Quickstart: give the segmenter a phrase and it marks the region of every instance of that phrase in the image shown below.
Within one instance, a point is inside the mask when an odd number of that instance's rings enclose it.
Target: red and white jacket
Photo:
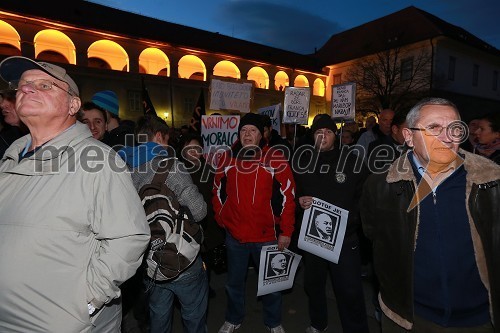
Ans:
[[[224,228],[237,240],[243,243],[250,242],[269,242],[277,239],[275,224],[279,223],[281,234],[290,238],[294,229],[295,219],[295,184],[291,169],[285,156],[278,150],[266,147],[258,151],[255,157],[248,159],[236,158],[234,152],[230,150],[220,159],[214,179],[213,196],[213,206],[217,223]]]

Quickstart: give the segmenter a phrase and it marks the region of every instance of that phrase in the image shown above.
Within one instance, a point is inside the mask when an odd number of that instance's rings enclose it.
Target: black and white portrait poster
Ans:
[[[258,284],[257,296],[292,288],[297,268],[302,257],[299,255],[287,249],[280,251],[277,245],[271,245],[267,246],[263,246],[261,251]]]
[[[316,255],[334,263],[338,263],[344,239],[349,211],[317,198],[313,197],[313,203],[309,209],[305,210],[300,231],[298,242],[298,247],[306,251]]]

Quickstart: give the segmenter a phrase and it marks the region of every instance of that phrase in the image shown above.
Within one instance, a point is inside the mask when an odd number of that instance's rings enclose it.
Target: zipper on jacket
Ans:
[[[437,198],[436,193],[437,192],[433,191],[433,201],[435,206],[437,202]]]

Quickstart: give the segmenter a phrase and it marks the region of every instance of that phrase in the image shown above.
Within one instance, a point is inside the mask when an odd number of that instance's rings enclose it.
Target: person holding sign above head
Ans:
[[[338,242],[343,241],[338,264],[306,251],[303,256],[305,265],[305,290],[308,297],[310,321],[310,326],[306,329],[306,333],[326,332],[328,324],[328,315],[326,291],[326,282],[329,270],[331,274],[333,289],[336,296],[340,319],[344,332],[368,332],[368,328],[361,277],[361,266],[357,231],[360,226],[358,215],[358,202],[363,184],[367,176],[366,166],[358,161],[354,154],[343,155],[339,149],[335,148],[336,130],[336,123],[328,116],[316,117],[311,127],[311,131],[314,141],[314,146],[308,145],[302,146],[298,152],[301,157],[295,161],[293,167],[297,184],[297,195],[300,207],[305,210],[311,208],[315,197],[348,211],[347,227],[343,240],[332,239],[333,232],[336,228],[331,217],[325,213],[319,213],[313,220],[314,225],[310,225],[310,236],[318,240],[319,245],[324,246],[333,241]],[[314,235],[316,229],[319,236]]]
[[[220,158],[214,179],[213,196],[213,207],[216,221],[226,232],[227,261],[228,271],[226,284],[227,304],[225,321],[218,333],[232,333],[240,327],[245,315],[245,284],[248,267],[248,261],[251,256],[256,268],[260,266],[261,247],[268,245],[277,245],[279,251],[288,248],[294,228],[295,218],[295,185],[292,172],[286,158],[280,151],[268,147],[263,137],[264,127],[261,115],[249,113],[240,119],[238,130],[238,140],[228,152]],[[262,296],[264,311],[264,324],[271,333],[281,333],[285,331],[281,324],[281,312],[282,300],[280,291]],[[275,226],[279,221],[280,232],[278,236]]]

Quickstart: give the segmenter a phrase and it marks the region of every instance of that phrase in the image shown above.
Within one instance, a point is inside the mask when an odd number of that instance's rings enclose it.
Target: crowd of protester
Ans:
[[[144,332],[171,332],[174,299],[179,299],[185,333],[207,333],[206,319],[209,297],[219,297],[210,287],[213,251],[225,245],[227,308],[218,333],[232,333],[245,324],[245,284],[249,262],[259,268],[261,247],[271,245],[299,252],[304,256],[305,287],[310,324],[305,333],[327,332],[329,317],[325,290],[329,272],[343,332],[369,332],[362,283],[363,276],[370,274],[377,297],[373,301],[383,332],[459,332],[497,333],[500,319],[499,205],[500,173],[500,111],[470,120],[467,127],[460,119],[459,110],[452,102],[438,98],[426,98],[406,112],[384,109],[360,127],[355,121],[336,121],[326,114],[316,115],[311,127],[283,124],[281,133],[271,126],[271,118],[253,113],[241,115],[237,140],[213,165],[204,159],[202,136],[185,125],[175,130],[154,114],[146,114],[135,122],[120,119],[118,96],[111,90],[97,91],[89,101],[80,101],[77,85],[61,67],[13,56],[0,63],[0,76],[12,86],[0,94],[2,112],[0,182],[0,215],[5,219],[0,226],[0,289],[0,332],[114,332],[133,324]],[[151,179],[163,156],[176,157],[176,172],[165,181],[205,230],[205,239],[199,258],[175,280],[161,283],[148,279],[140,265],[148,244],[148,227],[136,191]],[[350,211],[338,264],[298,248],[297,237],[305,210],[310,208],[315,197]],[[132,176],[107,169],[96,175],[82,171],[54,174],[46,170],[49,162],[36,154],[51,145],[82,151],[88,146],[99,147],[118,164],[124,162]],[[264,327],[271,333],[286,332],[281,319],[282,303],[281,291],[262,296]],[[40,260],[35,263],[13,263],[20,251],[22,260]],[[25,205],[31,209],[15,209],[15,203]],[[33,277],[33,267],[39,268],[37,277]],[[39,190],[44,198],[32,197]],[[318,222],[331,226],[331,219]],[[32,244],[27,251],[19,244]],[[139,172],[145,164],[149,173]],[[41,166],[42,173],[31,172]]]

